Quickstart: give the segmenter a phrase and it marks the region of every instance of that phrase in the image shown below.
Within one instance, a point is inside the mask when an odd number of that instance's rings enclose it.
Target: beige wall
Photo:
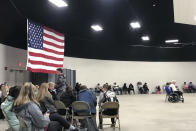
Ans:
[[[175,0],[173,1],[174,5],[174,20],[176,23],[180,23],[187,24],[196,25],[195,16],[196,18],[196,10],[195,6],[196,4],[196,0]]]
[[[181,86],[181,84],[185,81],[189,81],[196,82],[196,62],[147,62],[125,61],[115,61],[103,60],[83,59],[77,58],[65,57],[64,67],[66,68],[75,69],[76,71],[77,81],[85,84],[90,87],[94,87],[98,82],[102,84],[107,82],[111,84],[115,82],[121,86],[124,82],[129,83],[131,82],[135,84],[139,81],[145,82],[149,83],[150,88],[153,89],[157,85],[161,85],[165,84],[165,82],[173,80],[173,79],[177,81],[177,85]]]
[[[196,62],[147,62],[125,61],[115,61],[105,60],[83,59],[79,58],[65,57],[64,62],[64,68],[75,69],[76,73],[77,81],[87,85],[89,87],[94,87],[98,82],[102,84],[106,82],[110,83],[117,82],[121,86],[124,82],[128,83],[132,82],[135,85],[137,81],[148,82],[151,89],[157,85],[161,85],[168,81],[173,80],[173,79],[177,80],[177,85],[181,85],[185,81],[191,81],[196,83]],[[4,70],[4,66],[8,66],[8,69],[14,68],[18,68],[18,62],[23,62],[23,68],[25,68],[26,62],[26,50],[19,49],[7,46],[0,44],[0,83],[5,81],[9,81],[9,77],[10,73]]]

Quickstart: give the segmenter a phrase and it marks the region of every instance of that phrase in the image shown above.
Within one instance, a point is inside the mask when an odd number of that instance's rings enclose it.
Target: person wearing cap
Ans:
[[[57,80],[55,86],[56,92],[56,96],[57,100],[60,100],[60,96],[62,95],[65,90],[66,86],[66,77],[64,76],[63,71],[61,68],[57,68],[56,72],[57,76]]]

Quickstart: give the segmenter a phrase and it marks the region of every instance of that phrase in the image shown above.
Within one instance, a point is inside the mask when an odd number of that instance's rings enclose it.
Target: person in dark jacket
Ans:
[[[80,88],[81,84],[77,82],[75,86],[75,90],[78,95]]]
[[[71,107],[71,105],[75,100],[76,102],[76,96],[74,96],[73,92],[71,87],[68,86],[66,89],[66,91],[61,95],[60,99],[64,104],[66,107]]]
[[[149,92],[148,86],[146,82],[143,86],[143,88],[144,94],[148,94]]]
[[[20,87],[14,86],[15,87],[11,87],[9,91],[9,93],[7,97],[3,103],[1,104],[1,108],[5,115],[9,124],[10,128],[10,130],[17,131],[21,130],[20,129],[20,126],[19,121],[15,113],[12,109],[14,100],[17,98],[20,90]]]
[[[135,95],[134,87],[132,83],[130,83],[128,89],[128,93],[130,94],[131,92],[132,90]]]
[[[122,88],[123,88],[124,95],[125,94],[127,94],[127,87],[125,82]]]
[[[42,83],[39,89],[39,91],[37,95],[37,101],[40,102],[42,108],[42,112],[44,112],[45,108],[44,110],[43,107],[46,108],[47,112],[48,112],[50,113],[49,117],[51,121],[58,121],[65,129],[69,129],[71,131],[78,131],[78,129],[68,123],[67,120],[58,113],[56,108],[55,107],[54,102],[51,95],[49,91],[48,92],[49,84],[47,83]]]
[[[57,68],[57,80],[55,86],[56,91],[57,95],[56,95],[58,100],[60,100],[60,97],[65,90],[66,88],[66,78],[63,73],[63,70],[61,68]]]
[[[44,128],[48,125],[50,121],[48,115],[48,114],[43,115],[39,107],[39,104],[35,98],[34,90],[35,88],[33,84],[28,82],[23,85],[17,98],[14,102],[14,106],[13,109],[19,118],[20,118],[24,121],[24,125],[26,126],[21,127],[21,130],[24,131],[44,131]]]

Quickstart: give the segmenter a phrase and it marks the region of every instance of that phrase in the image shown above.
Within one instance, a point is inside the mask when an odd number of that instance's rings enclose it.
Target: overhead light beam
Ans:
[[[171,40],[165,40],[165,43],[178,43],[180,41],[178,39],[175,39]]]
[[[102,31],[104,29],[99,25],[92,25],[91,28],[92,29],[95,31]]]
[[[137,28],[141,28],[141,26],[139,22],[131,22],[130,24],[132,28],[137,29]]]
[[[65,1],[61,0],[49,0],[50,2],[54,4],[58,7],[67,7],[68,5]]]
[[[144,41],[149,41],[150,40],[149,36],[143,36],[140,38]]]

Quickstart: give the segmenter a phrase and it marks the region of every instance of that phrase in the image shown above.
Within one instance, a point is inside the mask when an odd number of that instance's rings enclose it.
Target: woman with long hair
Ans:
[[[67,120],[58,113],[56,107],[55,109],[54,100],[53,101],[52,96],[48,90],[49,86],[49,84],[47,83],[42,83],[39,89],[39,91],[36,98],[38,99],[36,100],[40,102],[38,103],[40,103],[42,108],[42,112],[46,112],[44,111],[48,110],[46,111],[50,113],[49,117],[51,121],[58,121],[65,129],[69,129],[71,131],[78,131],[78,129],[68,123]]]
[[[23,131],[44,131],[44,128],[48,125],[50,121],[48,117],[48,115],[43,115],[39,107],[40,105],[37,101],[35,97],[34,90],[35,88],[33,84],[29,82],[28,82],[23,85],[17,98],[14,103],[14,105],[13,109],[16,113],[24,122],[25,126],[23,127],[21,127]]]
[[[9,87],[8,86],[3,84],[1,87],[2,94],[1,97],[1,101],[3,102],[7,96],[9,92]]]

